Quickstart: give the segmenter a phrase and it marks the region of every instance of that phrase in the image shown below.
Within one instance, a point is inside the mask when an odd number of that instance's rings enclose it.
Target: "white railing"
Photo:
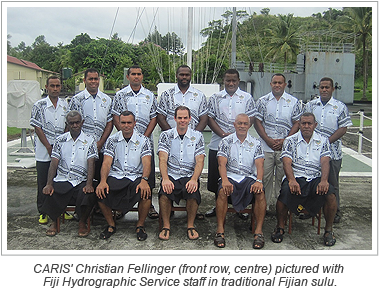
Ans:
[[[372,118],[369,117],[364,115],[364,111],[362,110],[361,110],[356,113],[350,113],[351,118],[352,117],[355,116],[359,116],[360,122],[359,127],[349,127],[349,130],[360,128],[359,129],[357,132],[347,132],[347,134],[357,135],[359,136],[358,145],[358,153],[361,154],[362,154],[363,139],[368,141],[372,143],[372,140],[365,137],[363,134],[364,129],[370,129],[373,127],[371,126],[364,127],[364,119],[367,119],[372,121]]]

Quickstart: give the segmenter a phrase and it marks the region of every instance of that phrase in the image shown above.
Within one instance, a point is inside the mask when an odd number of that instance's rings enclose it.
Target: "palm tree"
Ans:
[[[299,47],[299,42],[298,37],[297,30],[293,24],[293,14],[283,15],[279,14],[277,20],[277,25],[273,29],[269,29],[270,42],[268,46],[268,52],[266,57],[272,57],[272,61],[276,61],[278,57],[283,57],[284,59],[285,70],[288,61],[296,54]]]
[[[363,83],[363,95],[362,100],[365,101],[367,100],[366,92],[368,84],[368,43],[371,37],[372,31],[372,7],[350,7],[343,9],[347,11],[347,13],[344,17],[349,23],[359,40],[358,45],[362,45],[363,57],[362,65]]]

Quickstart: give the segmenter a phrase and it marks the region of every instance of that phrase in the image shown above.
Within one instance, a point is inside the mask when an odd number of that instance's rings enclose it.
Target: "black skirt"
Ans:
[[[256,182],[253,178],[247,177],[240,182],[240,183],[233,180],[234,179],[228,178],[228,179],[233,186],[233,193],[228,198],[228,202],[231,203],[236,211],[239,212],[243,210],[250,204],[254,202],[254,194],[250,192],[250,189],[252,185]],[[222,181],[220,178],[218,188],[218,193],[222,188]]]
[[[172,193],[170,194],[166,194],[163,190],[161,185],[159,192],[159,196],[163,195],[167,196],[170,200],[174,201],[178,206],[179,204],[181,199],[187,200],[190,199],[195,199],[198,205],[201,203],[201,196],[199,190],[199,188],[200,184],[198,179],[198,190],[191,194],[188,193],[186,187],[186,183],[192,178],[190,177],[185,177],[174,180],[170,175],[169,177],[170,181],[172,181],[174,185],[174,189]]]

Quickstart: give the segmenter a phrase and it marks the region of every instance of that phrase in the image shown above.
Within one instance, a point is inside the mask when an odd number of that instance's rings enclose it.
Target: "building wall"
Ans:
[[[11,63],[7,62],[7,83],[11,80],[31,80],[39,82],[40,86],[40,90],[45,88],[46,81],[49,75],[49,73],[25,67]]]

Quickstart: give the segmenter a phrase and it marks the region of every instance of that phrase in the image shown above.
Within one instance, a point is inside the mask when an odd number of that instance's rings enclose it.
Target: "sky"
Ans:
[[[163,2],[147,2],[141,1],[141,6],[137,7],[135,2],[129,3],[125,2],[91,2],[91,7],[88,7],[89,2],[15,2],[3,3],[3,28],[6,27],[6,35],[3,29],[3,36],[10,34],[11,47],[16,47],[23,40],[27,46],[32,44],[37,36],[44,35],[47,42],[56,47],[60,41],[65,45],[69,44],[74,37],[86,32],[91,38],[108,38],[116,32],[124,42],[137,44],[156,28],[163,36],[168,32],[176,32],[186,47],[187,41],[188,7],[181,6],[177,2],[173,3]],[[245,10],[248,14],[259,13],[262,9],[268,7],[272,15],[292,13],[296,16],[310,16],[314,13],[324,12],[330,7],[342,9],[342,2],[313,2],[307,1],[299,2],[258,2],[248,1],[246,2],[235,2],[237,10]],[[219,1],[217,2],[185,2],[189,6],[193,6],[194,15],[193,26],[193,48],[198,49],[204,39],[199,35],[199,31],[208,26],[208,21],[222,19],[221,15],[228,10],[232,11],[231,1],[225,2]]]

